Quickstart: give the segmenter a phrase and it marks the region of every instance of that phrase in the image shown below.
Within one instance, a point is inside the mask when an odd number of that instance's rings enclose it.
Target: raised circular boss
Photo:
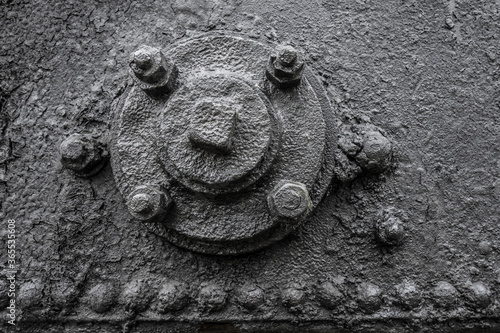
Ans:
[[[329,186],[333,173],[336,134],[331,106],[320,83],[303,62],[302,55],[290,46],[274,48],[241,37],[207,34],[172,46],[164,51],[149,47],[140,47],[131,57],[131,74],[136,82],[117,105],[111,152],[112,164],[116,182],[132,215],[152,231],[179,246],[201,253],[227,255],[255,251],[283,238],[309,217]]]

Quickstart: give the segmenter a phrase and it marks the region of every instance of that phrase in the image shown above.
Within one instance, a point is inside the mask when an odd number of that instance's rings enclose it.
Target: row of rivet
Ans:
[[[219,311],[226,307],[230,298],[229,292],[217,284],[209,283],[201,284],[196,297],[192,297],[189,286],[185,283],[174,281],[166,282],[159,288],[154,288],[148,280],[142,279],[137,279],[125,285],[120,295],[116,286],[111,283],[101,283],[94,286],[81,301],[96,313],[106,313],[119,302],[127,311],[137,313],[145,311],[150,308],[159,313],[175,312],[185,308],[195,299],[199,310],[208,313]],[[384,295],[381,288],[371,283],[361,283],[357,286],[353,298],[364,313],[373,313],[377,311],[386,303],[395,305],[406,311],[417,309],[423,304],[424,296],[414,282],[407,280],[396,286],[390,294]],[[327,281],[308,289],[304,284],[290,284],[281,290],[281,304],[291,313],[301,312],[302,306],[310,301],[317,300],[321,306],[327,309],[333,309],[340,308],[348,300],[346,284]],[[482,282],[468,283],[460,293],[452,284],[440,280],[428,296],[432,301],[434,306],[448,310],[459,305],[462,293],[466,301],[465,305],[478,309],[484,309],[492,303],[492,293],[489,287]],[[253,311],[260,308],[270,300],[264,289],[256,285],[246,284],[237,290],[234,296],[238,304],[249,311]],[[25,309],[41,307],[44,302],[44,286],[38,282],[27,282],[20,287],[18,295],[18,306]],[[53,302],[59,299],[77,297],[72,287],[62,290],[56,290],[51,293]],[[10,303],[6,295],[0,295],[0,305],[3,309]],[[9,289],[4,280],[0,289]],[[62,306],[73,301],[63,301],[58,304]],[[316,291],[311,294],[310,290]]]

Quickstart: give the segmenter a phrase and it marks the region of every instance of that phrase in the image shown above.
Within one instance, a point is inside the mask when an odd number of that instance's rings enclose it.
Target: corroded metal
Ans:
[[[161,187],[173,203],[169,213],[147,225],[153,232],[180,246],[199,252],[214,254],[237,254],[256,250],[279,240],[292,231],[309,216],[328,188],[333,175],[334,162],[333,151],[336,140],[333,112],[323,90],[312,73],[304,69],[293,50],[286,48],[280,52],[282,71],[299,69],[303,78],[295,91],[276,90],[263,74],[266,67],[267,57],[273,50],[267,46],[244,38],[221,35],[207,35],[174,45],[163,54],[179,68],[178,84],[169,94],[160,99],[143,94],[141,85],[133,87],[127,94],[117,113],[114,131],[113,166],[116,182],[134,216],[143,213],[137,211],[139,201],[146,203],[145,198],[131,196],[131,191],[144,184]],[[140,58],[136,67],[147,61]],[[283,186],[285,180],[290,184]]]

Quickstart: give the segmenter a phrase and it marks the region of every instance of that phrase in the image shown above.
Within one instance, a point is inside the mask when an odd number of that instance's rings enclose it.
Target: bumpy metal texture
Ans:
[[[125,199],[137,186],[150,185],[163,187],[174,202],[170,211],[162,221],[146,224],[153,232],[182,247],[209,254],[235,254],[254,251],[281,239],[303,222],[325,193],[331,181],[334,164],[333,149],[336,145],[336,135],[333,112],[322,88],[313,74],[306,67],[300,85],[292,89],[280,90],[266,79],[265,72],[273,48],[245,38],[223,35],[209,34],[172,46],[162,52],[179,70],[177,87],[165,98],[151,98],[137,86],[133,86],[117,109],[112,148],[112,165],[117,185]],[[268,196],[285,179],[302,185],[307,196],[305,209],[293,216],[275,213],[268,205]]]

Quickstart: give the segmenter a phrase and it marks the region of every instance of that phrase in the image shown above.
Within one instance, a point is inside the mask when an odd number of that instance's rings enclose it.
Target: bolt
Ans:
[[[140,215],[146,214],[151,211],[153,207],[153,203],[152,202],[153,198],[148,194],[144,193],[138,193],[133,196],[130,201],[130,209],[137,214],[142,214]]]
[[[98,143],[89,135],[72,134],[60,144],[61,163],[67,168],[73,171],[76,175],[84,177],[89,177],[96,174],[98,172],[103,168],[107,160],[108,154],[103,145]]]
[[[86,298],[86,303],[94,312],[99,313],[103,313],[109,310],[115,305],[117,296],[117,291],[114,285],[110,283],[100,283],[91,288]]]
[[[132,216],[144,222],[151,222],[163,219],[168,211],[172,204],[171,198],[163,191],[152,186],[139,186],[128,196],[127,203],[128,209]]]
[[[383,211],[378,215],[375,224],[376,237],[379,242],[384,245],[389,246],[394,246],[402,244],[404,237],[404,230],[403,223],[398,217],[394,215],[394,209],[390,208]]]
[[[384,171],[390,164],[392,157],[392,145],[388,139],[383,135],[380,132],[372,130],[364,134],[363,139],[363,146],[360,152],[356,155],[355,160],[363,170],[378,173]]]
[[[396,286],[395,287],[395,295],[397,300],[396,302],[405,310],[410,310],[417,307],[421,304],[422,299],[421,298],[421,294],[416,285],[413,281],[409,280],[405,280],[404,282]]]
[[[176,281],[170,281],[172,282],[165,283],[160,290],[158,296],[158,301],[156,306],[156,310],[160,313],[166,313],[172,311],[176,311],[180,310],[184,308],[188,305],[189,299],[188,287],[185,283],[181,283]]]
[[[344,298],[343,293],[339,290],[338,286],[329,281],[326,281],[319,286],[317,290],[317,296],[319,301],[321,305],[329,309],[333,309],[339,306]]]
[[[448,309],[456,306],[458,293],[455,287],[449,283],[445,281],[439,281],[435,287],[433,292],[434,296],[434,300],[437,306]]]
[[[304,67],[304,63],[298,59],[298,53],[292,46],[280,46],[277,51],[277,55],[271,55],[266,70],[266,77],[279,88],[283,89],[286,88],[294,87],[300,84]]]
[[[378,286],[371,283],[363,283],[358,286],[357,290],[358,294],[358,303],[366,313],[373,313],[380,309],[382,302],[381,296],[382,292]]]
[[[199,292],[198,298],[198,302],[199,306],[203,311],[210,312],[214,312],[222,310],[225,306],[227,302],[227,293],[223,289],[223,288],[217,285],[213,284],[206,284],[202,286]]]
[[[152,96],[160,96],[171,91],[174,87],[178,71],[176,67],[171,61],[167,59],[159,49],[144,45],[139,47],[136,51],[131,54],[129,66],[130,66],[131,75],[140,88]]]
[[[297,52],[293,47],[289,46],[284,46],[279,50],[277,58],[280,64],[286,67],[290,67],[294,65],[297,59]]]
[[[296,182],[281,181],[268,196],[268,205],[272,214],[281,217],[297,220],[305,218],[312,210],[312,202],[307,189],[303,183]]]
[[[133,53],[131,57],[131,61],[130,65],[134,72],[139,72],[139,73],[147,70],[151,68],[153,64],[152,54],[147,51],[146,49],[142,48]]]
[[[260,287],[253,285],[245,285],[239,290],[237,300],[241,306],[249,310],[254,310],[261,306],[264,302],[264,291]]]

